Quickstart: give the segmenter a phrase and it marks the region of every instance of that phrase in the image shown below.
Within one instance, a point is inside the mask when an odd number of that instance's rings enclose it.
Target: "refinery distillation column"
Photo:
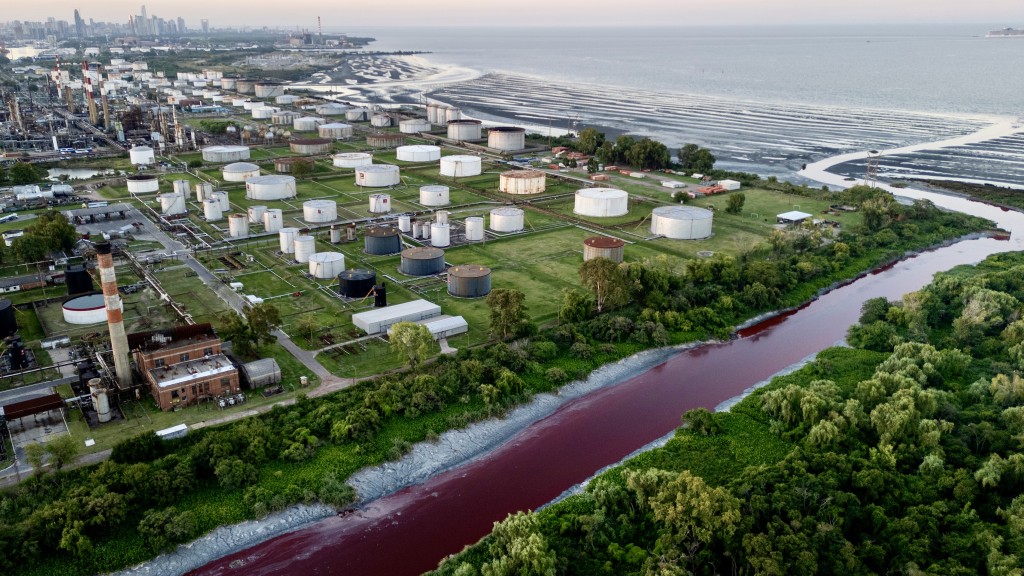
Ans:
[[[123,322],[121,299],[117,288],[114,265],[111,253],[111,245],[108,241],[95,245],[108,323],[115,370],[118,381],[122,388],[131,387],[132,379],[127,338]]]

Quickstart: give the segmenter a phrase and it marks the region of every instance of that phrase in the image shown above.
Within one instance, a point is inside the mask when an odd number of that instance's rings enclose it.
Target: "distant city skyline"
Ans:
[[[1024,27],[1024,3],[1020,0],[984,0],[972,3],[934,2],[927,0],[861,0],[841,3],[816,0],[687,0],[668,4],[661,0],[636,0],[629,2],[602,0],[552,2],[537,0],[519,0],[498,5],[477,0],[379,0],[371,5],[348,6],[329,0],[304,0],[299,6],[259,0],[219,2],[202,0],[106,1],[98,3],[81,0],[37,0],[4,6],[2,20],[44,21],[49,17],[74,23],[74,12],[77,8],[85,20],[125,23],[145,5],[148,14],[172,20],[181,17],[198,25],[199,19],[209,19],[211,27],[274,27],[315,29],[317,16],[321,17],[325,31],[388,26],[640,26],[854,24],[895,24],[984,23]]]

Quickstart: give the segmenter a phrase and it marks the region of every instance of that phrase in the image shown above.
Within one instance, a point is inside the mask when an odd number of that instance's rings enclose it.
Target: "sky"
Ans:
[[[198,27],[201,19],[207,18],[214,27],[264,26],[315,29],[317,16],[321,16],[325,31],[342,31],[381,26],[501,26],[744,25],[966,23],[980,23],[1024,27],[1024,0],[977,0],[973,2],[957,2],[949,0],[557,0],[376,0],[372,2],[342,3],[335,0],[301,0],[295,3],[265,0],[151,0],[146,3],[148,14],[168,19],[183,17],[189,27]],[[0,21],[21,20],[40,21],[52,16],[59,20],[73,21],[73,11],[77,7],[85,20],[127,22],[129,15],[141,13],[141,2],[118,0],[4,0]]]

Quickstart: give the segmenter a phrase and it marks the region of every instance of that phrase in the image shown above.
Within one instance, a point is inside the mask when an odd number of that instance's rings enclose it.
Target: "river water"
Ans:
[[[683,352],[644,374],[570,402],[482,458],[375,501],[354,513],[329,519],[218,560],[191,573],[206,575],[248,574],[269,575],[304,574],[413,575],[434,568],[441,559],[486,535],[494,522],[517,510],[534,509],[559,496],[563,491],[678,427],[681,414],[694,407],[712,408],[792,364],[844,338],[847,327],[857,320],[863,300],[880,296],[894,299],[927,285],[934,274],[957,265],[977,263],[992,254],[1021,249],[1022,214],[956,198],[909,191],[899,193],[928,198],[941,205],[994,220],[1012,233],[1010,240],[985,239],[967,240],[904,260],[833,291],[793,313],[742,331],[739,339]]]

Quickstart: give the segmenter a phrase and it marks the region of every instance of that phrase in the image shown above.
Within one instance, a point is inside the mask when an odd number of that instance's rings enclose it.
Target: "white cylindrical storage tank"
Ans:
[[[392,126],[392,117],[386,114],[381,114],[373,114],[370,120],[372,126],[377,127],[387,127]]]
[[[483,218],[479,217],[468,217],[465,221],[465,236],[467,241],[481,241],[484,237],[484,225]]]
[[[482,170],[482,163],[479,157],[467,155],[453,155],[440,158],[440,172],[441,176],[456,177],[475,176],[481,174]]]
[[[427,120],[430,124],[435,125],[439,124],[438,119],[438,112],[439,104],[435,103],[428,103],[426,106]]]
[[[335,103],[329,103],[316,106],[315,111],[318,114],[328,116],[335,116],[344,115],[350,107],[348,106]]]
[[[315,138],[313,139],[294,139],[290,141],[289,145],[292,152],[299,154],[324,154],[330,152],[332,141],[328,139]]]
[[[173,180],[173,193],[180,194],[185,197],[189,196],[190,188],[191,190],[191,181],[183,179]]]
[[[446,247],[450,245],[450,225],[446,223],[438,223],[436,222],[431,224],[431,244],[435,247]]]
[[[595,217],[613,217],[628,214],[628,193],[622,190],[607,188],[588,188],[577,191],[575,195],[575,202],[574,213],[584,216]]]
[[[265,106],[263,102],[254,101],[250,100],[246,100],[243,104],[243,109],[250,112],[255,109]]]
[[[532,170],[514,170],[501,173],[499,177],[499,191],[509,194],[537,194],[546,191],[546,176],[543,172]]]
[[[247,162],[235,162],[227,165],[223,167],[222,172],[223,179],[228,182],[243,182],[249,179],[260,175],[260,167],[255,164]]]
[[[295,240],[299,234],[299,229],[292,227],[279,228],[279,245],[282,253],[294,253],[295,245]]]
[[[323,223],[338,220],[336,201],[320,199],[322,200],[311,200],[303,203],[303,219],[309,223]]]
[[[499,232],[513,232],[522,230],[524,227],[524,213],[522,209],[511,207],[500,207],[490,210],[490,229]]]
[[[431,124],[429,121],[421,119],[408,119],[399,121],[399,132],[407,134],[416,134],[422,132],[428,132],[431,128]]]
[[[438,185],[426,185],[419,188],[419,199],[421,205],[428,206],[443,206],[450,203],[450,192],[448,186]]]
[[[264,230],[271,233],[280,231],[283,226],[283,212],[281,209],[273,208],[266,210],[262,217],[263,219]]]
[[[403,214],[398,217],[398,226],[399,230],[405,233],[410,232],[411,228],[411,216],[407,214]]]
[[[299,114],[292,111],[277,111],[271,115],[271,123],[275,125],[286,125],[293,124],[295,119],[299,118]]]
[[[203,182],[195,184],[196,201],[203,202],[212,195],[213,191],[213,186],[211,183]]]
[[[78,325],[95,324],[107,321],[107,315],[104,297],[102,294],[87,294],[66,300],[62,306],[63,317],[65,322]],[[120,304],[123,310],[123,301]]]
[[[334,279],[345,270],[345,259],[343,254],[334,252],[321,252],[312,254],[308,260],[310,275],[318,279]]]
[[[283,84],[270,82],[263,83],[256,83],[254,87],[254,92],[257,97],[262,98],[271,98],[283,95],[285,91],[285,87]]]
[[[126,178],[127,189],[131,193],[152,193],[159,191],[159,182],[157,177],[153,175],[133,175]]]
[[[350,124],[340,123],[328,123],[317,126],[318,134],[321,138],[340,139],[353,137],[353,128]]]
[[[425,145],[407,145],[396,148],[396,156],[397,160],[413,162],[421,162],[436,161],[441,158],[441,152],[439,146]]]
[[[266,212],[267,207],[263,205],[253,205],[248,208],[247,212],[250,224],[256,224],[258,225],[263,224],[263,217]]]
[[[422,231],[423,223],[419,221],[411,221],[411,236],[418,239],[418,238],[422,237]]]
[[[447,128],[447,137],[456,141],[479,140],[482,136],[482,122],[478,120],[458,120],[453,122],[449,122]]]
[[[210,96],[213,103],[223,103],[225,99],[225,96],[217,94],[217,95]]]
[[[330,243],[336,244],[341,242],[343,232],[340,226],[335,225],[330,228],[329,233]]]
[[[380,187],[393,186],[400,183],[400,171],[397,166],[384,164],[370,165],[357,168],[355,172],[355,183],[358,186],[373,187]]]
[[[229,231],[229,235],[234,238],[239,238],[248,236],[248,214],[236,213],[228,216]]]
[[[214,191],[210,197],[218,201],[219,204],[222,211],[230,211],[230,202],[228,192],[224,191]]]
[[[241,108],[249,101],[243,98],[233,98],[231,101],[232,106]]]
[[[317,130],[318,126],[324,122],[321,118],[313,117],[301,117],[293,119],[293,129],[297,131],[312,131]]]
[[[525,149],[525,129],[517,127],[493,127],[488,129],[488,147],[494,149],[505,151],[513,151]]]
[[[296,181],[293,176],[281,175],[268,175],[251,178],[246,181],[246,198],[252,200],[277,200],[296,197],[296,189]]]
[[[445,119],[448,123],[459,120],[463,117],[460,109],[455,107],[447,107],[445,110],[446,117]]]
[[[371,165],[373,156],[369,153],[356,152],[354,153],[343,153],[335,154],[332,158],[334,166],[342,168],[356,168]]]
[[[440,210],[435,213],[435,221],[440,224],[449,224],[449,211]]]
[[[234,145],[229,145],[225,146],[209,146],[202,149],[202,156],[204,161],[209,162],[218,163],[239,162],[250,158],[250,150],[248,146]]]
[[[431,222],[426,221],[422,223],[421,232],[421,237],[424,239],[430,239],[431,235]]]
[[[350,121],[366,121],[369,117],[369,111],[364,108],[354,108],[348,109],[345,113],[346,119]]]
[[[223,212],[219,203],[214,197],[203,201],[204,218],[208,221],[216,221],[223,218]]]
[[[288,105],[293,104],[300,99],[295,95],[284,94],[275,97],[275,103],[279,104]]]
[[[147,165],[155,163],[155,154],[153,148],[146,146],[137,146],[129,149],[130,161],[132,165]]]
[[[652,234],[664,236],[671,239],[700,239],[710,237],[712,233],[713,212],[703,208],[687,206],[663,206],[653,209],[650,228]]]
[[[177,193],[166,193],[157,195],[161,206],[161,213],[166,216],[181,214],[186,213],[187,209],[184,196]]]
[[[296,236],[294,240],[294,252],[296,262],[303,263],[308,262],[310,258],[315,252],[315,238],[312,236],[303,235],[301,236]]]
[[[236,88],[237,78],[233,77],[223,77],[219,80],[221,80],[221,87],[226,90],[235,90]]]
[[[391,198],[389,194],[371,194],[369,197],[369,211],[372,213],[386,213],[391,211]]]
[[[272,118],[275,113],[280,112],[278,108],[265,106],[260,108],[255,108],[251,111],[251,115],[253,119],[262,120],[267,120]]]

